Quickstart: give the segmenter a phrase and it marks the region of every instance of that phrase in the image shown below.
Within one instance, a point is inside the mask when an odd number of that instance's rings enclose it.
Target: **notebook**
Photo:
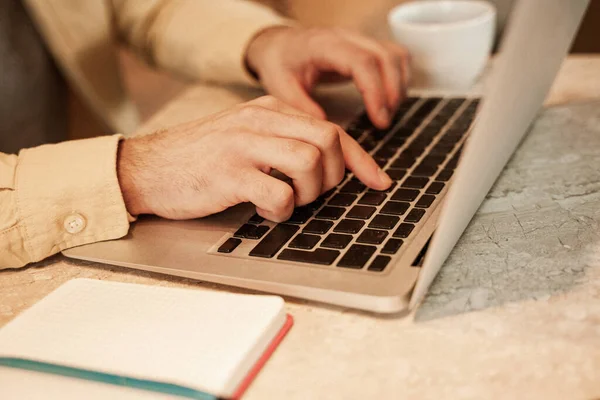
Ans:
[[[0,398],[51,398],[54,392],[62,398],[139,398],[143,399],[192,398],[198,399],[239,398],[290,328],[293,320],[285,311],[283,299],[276,296],[248,295],[81,279],[75,279],[66,283],[0,329]]]

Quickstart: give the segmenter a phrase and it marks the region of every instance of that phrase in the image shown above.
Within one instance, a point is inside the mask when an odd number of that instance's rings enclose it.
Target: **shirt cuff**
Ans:
[[[91,139],[65,142],[60,144],[42,146],[20,151],[15,180],[18,217],[22,224],[25,248],[31,261],[38,261],[52,254],[68,248],[94,242],[119,238],[127,234],[131,217],[127,212],[118,181],[116,169],[118,143],[122,138],[121,134]]]
[[[277,26],[295,26],[294,22],[280,16],[270,9],[252,2],[236,1],[214,1],[209,8],[204,2],[192,1],[181,1],[168,17],[168,21],[162,21],[162,32],[160,41],[156,45],[154,54],[157,63],[181,74],[190,79],[222,83],[258,86],[258,81],[247,69],[245,60],[246,50],[252,39],[261,31],[267,28]]]

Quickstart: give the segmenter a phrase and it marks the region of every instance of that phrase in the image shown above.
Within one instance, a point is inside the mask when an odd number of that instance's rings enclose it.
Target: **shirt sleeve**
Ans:
[[[292,25],[291,21],[280,16],[268,7],[248,1],[237,0],[111,0],[115,22],[120,38],[151,64],[189,79],[221,83],[257,85],[256,79],[247,71],[245,64],[246,49],[252,38],[262,30],[268,27],[280,25]]]
[[[116,173],[116,160],[120,135],[66,142],[23,150],[17,155],[0,154],[0,268],[14,268],[43,259],[64,249],[93,242],[120,238],[127,234],[131,218],[125,207]]]

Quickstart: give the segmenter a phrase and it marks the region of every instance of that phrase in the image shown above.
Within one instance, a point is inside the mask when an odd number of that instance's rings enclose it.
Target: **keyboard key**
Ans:
[[[384,270],[390,261],[392,257],[386,256],[378,255],[373,261],[368,268],[369,271],[380,272]]]
[[[386,194],[382,193],[374,193],[368,192],[363,195],[358,202],[358,204],[369,205],[379,205],[383,203],[386,199],[387,198]]]
[[[348,126],[352,127],[359,128],[363,130],[372,127],[370,120],[366,112],[365,112],[356,117],[357,118]]]
[[[351,242],[353,238],[351,235],[331,233],[325,238],[321,244],[321,247],[326,247],[330,248],[343,249]]]
[[[374,207],[366,206],[362,206],[356,205],[358,206],[355,206],[350,210],[346,216],[348,218],[359,219],[363,219],[365,220],[370,218],[376,210],[376,208]]]
[[[238,247],[242,242],[242,240],[237,238],[230,238],[220,246],[218,250],[219,253],[230,253]]]
[[[428,147],[431,142],[431,139],[426,137],[424,139],[420,136],[414,140],[413,141],[408,148],[411,149],[418,149],[422,152],[424,149]]]
[[[250,224],[244,224],[234,233],[234,237],[243,238],[247,238],[247,235],[256,229],[256,225]]]
[[[340,193],[344,193],[359,194],[363,192],[366,188],[366,186],[357,180],[352,179],[348,182],[340,189]]]
[[[334,196],[328,201],[328,205],[337,206],[349,206],[356,200],[357,196],[352,194],[344,193],[339,193]]]
[[[378,141],[384,138],[389,132],[389,130],[387,129],[373,129],[370,133],[370,135]]]
[[[313,214],[313,210],[307,207],[299,207],[294,210],[294,211],[292,215],[289,220],[286,221],[286,223],[293,224],[302,224],[306,222],[311,218]]]
[[[278,257],[281,260],[324,265],[331,265],[335,260],[339,256],[340,252],[336,250],[332,250],[319,248],[314,251],[304,251],[300,250],[284,249]]]
[[[415,225],[407,223],[402,223],[398,228],[393,234],[393,237],[398,238],[407,238],[413,230]]]
[[[412,119],[413,118],[418,118],[422,119],[430,114],[431,111],[433,111],[443,98],[435,97],[430,97],[425,100],[413,115]]]
[[[396,168],[407,169],[411,167],[415,164],[416,160],[416,157],[409,156],[402,154],[391,164],[391,168]]]
[[[444,182],[449,180],[453,174],[454,171],[450,169],[444,169],[436,176],[435,180],[438,181],[442,181]]]
[[[380,168],[382,168],[387,165],[388,161],[388,159],[376,157],[374,157],[374,159],[377,164]]]
[[[395,149],[396,150],[401,147],[406,143],[406,138],[404,137],[399,137],[397,132],[396,135],[387,140],[384,145],[387,148]]]
[[[445,168],[448,169],[455,169],[458,164],[459,160],[459,156],[455,156],[446,164]]]
[[[382,147],[374,153],[374,157],[380,158],[388,160],[393,157],[396,153],[396,149],[383,146],[385,147]]]
[[[420,193],[418,190],[408,189],[399,188],[392,196],[392,200],[399,201],[404,201],[411,202],[415,200],[419,195]]]
[[[360,142],[359,143],[362,148],[366,151],[369,152],[375,148],[377,146],[378,142],[375,138],[369,135],[365,137],[364,137],[362,141]]]
[[[335,224],[331,221],[319,220],[311,220],[304,228],[302,232],[305,233],[324,234],[328,232],[330,228]]]
[[[248,223],[255,224],[261,224],[263,221],[264,223],[264,218],[258,215],[259,214],[254,214],[248,221]]]
[[[423,152],[425,148],[426,147],[416,147],[410,146],[405,149],[404,150],[402,154],[406,154],[407,157],[417,158],[420,157]]]
[[[316,218],[321,219],[336,220],[338,219],[345,213],[346,209],[338,207],[334,207],[326,206],[316,215]]]
[[[382,207],[381,212],[383,214],[398,215],[402,215],[407,211],[410,206],[410,204],[405,202],[389,201]]]
[[[421,162],[420,164],[422,165],[437,166],[441,164],[445,161],[446,157],[445,156],[427,155]]]
[[[332,188],[324,193],[318,198],[324,200],[325,200],[329,198],[335,192],[335,188]],[[347,176],[348,172],[346,169],[346,174]]]
[[[403,239],[396,239],[392,238],[387,241],[383,248],[382,247],[381,253],[386,254],[396,254],[397,252],[401,247],[403,243]]]
[[[282,224],[278,224],[250,251],[249,255],[251,256],[269,258],[273,257],[295,234],[299,229],[299,227],[295,225]]]
[[[462,97],[458,97],[456,98],[452,98],[448,100],[444,109],[451,109],[455,112],[466,100],[467,99]]]
[[[357,269],[361,269],[367,262],[375,252],[377,248],[373,246],[354,244],[348,250],[343,256],[337,265],[340,267]]]
[[[313,211],[315,211],[317,210],[324,204],[325,200],[322,196],[321,196],[311,203],[305,206],[306,207]]]
[[[392,181],[392,183],[388,189],[380,191],[381,190],[369,189],[369,192],[374,193],[388,193],[390,192],[396,187],[397,183],[398,182]]]
[[[439,194],[442,190],[444,188],[445,184],[441,182],[432,182],[429,186],[426,191],[427,194]]]
[[[405,176],[407,171],[404,169],[387,169],[385,172],[389,175],[392,180],[396,181],[400,180]]]
[[[410,176],[403,182],[402,187],[419,189],[425,187],[429,181],[429,179],[425,177],[416,177]]]
[[[387,215],[376,215],[373,219],[369,225],[370,228],[385,229],[393,229],[399,221],[399,217],[395,216]]]
[[[452,151],[454,147],[454,145],[450,145],[442,143],[438,143],[431,149],[429,153],[433,155],[439,156],[446,155]]]
[[[355,234],[361,230],[365,223],[364,221],[360,220],[342,219],[344,220],[340,221],[334,229],[334,232]]]
[[[346,130],[346,131],[351,137],[355,139],[359,139],[362,134],[364,131],[365,130],[361,129],[355,127],[349,126]]]
[[[365,229],[357,239],[357,243],[374,244],[382,244],[385,239],[388,236],[388,232],[383,230]]]
[[[260,239],[266,233],[270,230],[269,226],[263,225],[259,225],[261,226],[256,226],[254,227],[256,228],[251,230],[247,233],[246,238],[251,239]]]
[[[242,238],[255,239],[259,239],[269,230],[269,226],[259,226],[251,224],[244,224],[234,233],[234,237]]]
[[[312,235],[301,233],[292,240],[288,246],[290,248],[306,249],[307,250],[311,249],[321,240],[320,236]]]
[[[415,207],[422,208],[427,208],[431,206],[435,199],[435,196],[426,194],[419,199],[415,205]]]
[[[421,209],[413,208],[404,219],[406,222],[415,223],[419,222],[425,213],[426,211],[423,209]]]
[[[455,144],[460,138],[460,136],[454,135],[449,135],[447,134],[442,137],[441,138],[438,143],[441,143],[445,145],[452,146],[452,148]]]
[[[414,177],[415,176],[429,177],[433,175],[437,172],[438,168],[439,167],[435,166],[424,165],[421,164],[415,168],[411,173]]]

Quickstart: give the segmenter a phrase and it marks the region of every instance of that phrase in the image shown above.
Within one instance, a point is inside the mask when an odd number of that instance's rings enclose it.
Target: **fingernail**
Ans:
[[[382,183],[386,184],[388,186],[392,184],[392,180],[386,172],[385,172],[380,168],[378,168],[377,173],[378,171],[378,175]]]
[[[379,112],[379,116],[382,121],[383,121],[387,124],[389,124],[390,114],[389,110],[385,107],[382,107]]]

